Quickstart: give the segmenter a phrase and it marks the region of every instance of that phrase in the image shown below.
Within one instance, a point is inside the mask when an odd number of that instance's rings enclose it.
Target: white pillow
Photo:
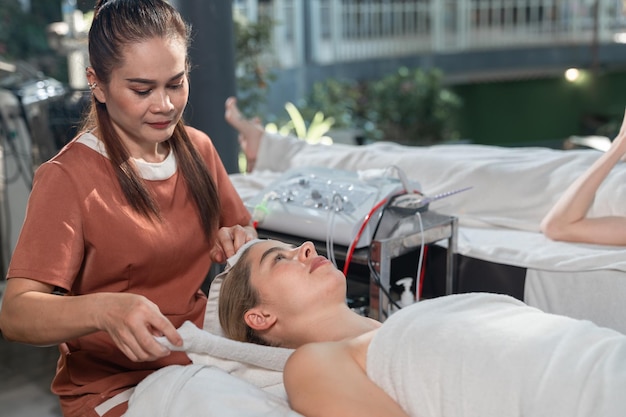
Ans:
[[[226,336],[220,324],[218,312],[219,296],[221,287],[226,271],[224,271],[216,276],[211,283],[207,294],[208,298],[205,313],[203,329],[213,334],[221,336]]]

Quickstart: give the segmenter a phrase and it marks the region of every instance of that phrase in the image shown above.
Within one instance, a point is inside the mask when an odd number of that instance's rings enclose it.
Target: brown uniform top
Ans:
[[[158,173],[163,168],[155,164],[156,176],[146,181],[161,209],[162,221],[151,221],[133,211],[127,204],[107,158],[82,142],[98,143],[93,135],[87,134],[82,141],[75,140],[37,170],[23,228],[11,261],[7,277],[24,277],[60,287],[75,295],[103,292],[128,292],[142,294],[158,305],[161,311],[177,328],[187,319],[201,327],[207,298],[199,290],[210,268],[210,246],[205,237],[195,205],[178,170],[167,177]],[[65,417],[93,415],[93,407],[117,393],[135,385],[152,372],[166,365],[190,363],[188,357],[179,352],[154,362],[135,363],[126,358],[115,346],[107,333],[98,332],[63,344],[52,391],[60,396]],[[251,217],[236,192],[210,139],[203,133],[188,126],[187,131],[205,161],[216,184],[221,203],[220,226],[248,225]],[[171,154],[164,164],[175,164]]]

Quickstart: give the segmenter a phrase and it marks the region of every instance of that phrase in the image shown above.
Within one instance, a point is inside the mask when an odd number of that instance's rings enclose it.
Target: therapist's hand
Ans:
[[[247,242],[258,237],[255,229],[251,226],[246,226],[236,225],[231,227],[223,227],[219,229],[214,247],[211,251],[211,257],[214,263],[225,263],[228,258],[234,255],[239,248]]]
[[[130,359],[135,362],[152,361],[169,355],[170,351],[155,340],[154,336],[165,336],[171,344],[178,346],[182,346],[183,341],[173,325],[160,311],[157,305],[143,296],[129,293],[100,293],[97,297],[106,297],[106,300],[98,300],[98,304],[105,309],[99,312],[98,327],[107,332],[121,351]]]

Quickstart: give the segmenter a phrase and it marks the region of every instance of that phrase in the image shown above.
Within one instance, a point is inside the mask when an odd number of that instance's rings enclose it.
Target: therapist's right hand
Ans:
[[[143,296],[129,293],[110,293],[111,300],[106,304],[106,312],[100,315],[99,328],[107,332],[113,340],[117,347],[131,360],[136,362],[153,361],[169,355],[171,351],[155,340],[155,336],[165,336],[169,342],[176,346],[182,346],[183,342],[181,337],[172,324],[160,311],[157,305]]]

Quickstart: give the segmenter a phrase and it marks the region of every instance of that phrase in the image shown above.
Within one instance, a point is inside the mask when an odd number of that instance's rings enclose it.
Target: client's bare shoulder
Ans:
[[[358,336],[338,341],[310,343],[299,347],[291,356],[287,362],[284,372],[294,372],[299,373],[300,371],[309,372],[313,369],[308,369],[312,364],[316,364],[315,369],[320,363],[329,364],[337,363],[350,359],[357,364],[365,372],[366,364],[367,351],[377,329],[375,329]]]
[[[297,349],[288,360],[284,372],[284,383],[292,408],[304,415],[311,417],[378,417],[382,415],[389,417],[408,417],[398,404],[367,377],[365,370],[367,350],[376,330],[373,330],[356,337],[334,342],[323,342],[307,344]]]

